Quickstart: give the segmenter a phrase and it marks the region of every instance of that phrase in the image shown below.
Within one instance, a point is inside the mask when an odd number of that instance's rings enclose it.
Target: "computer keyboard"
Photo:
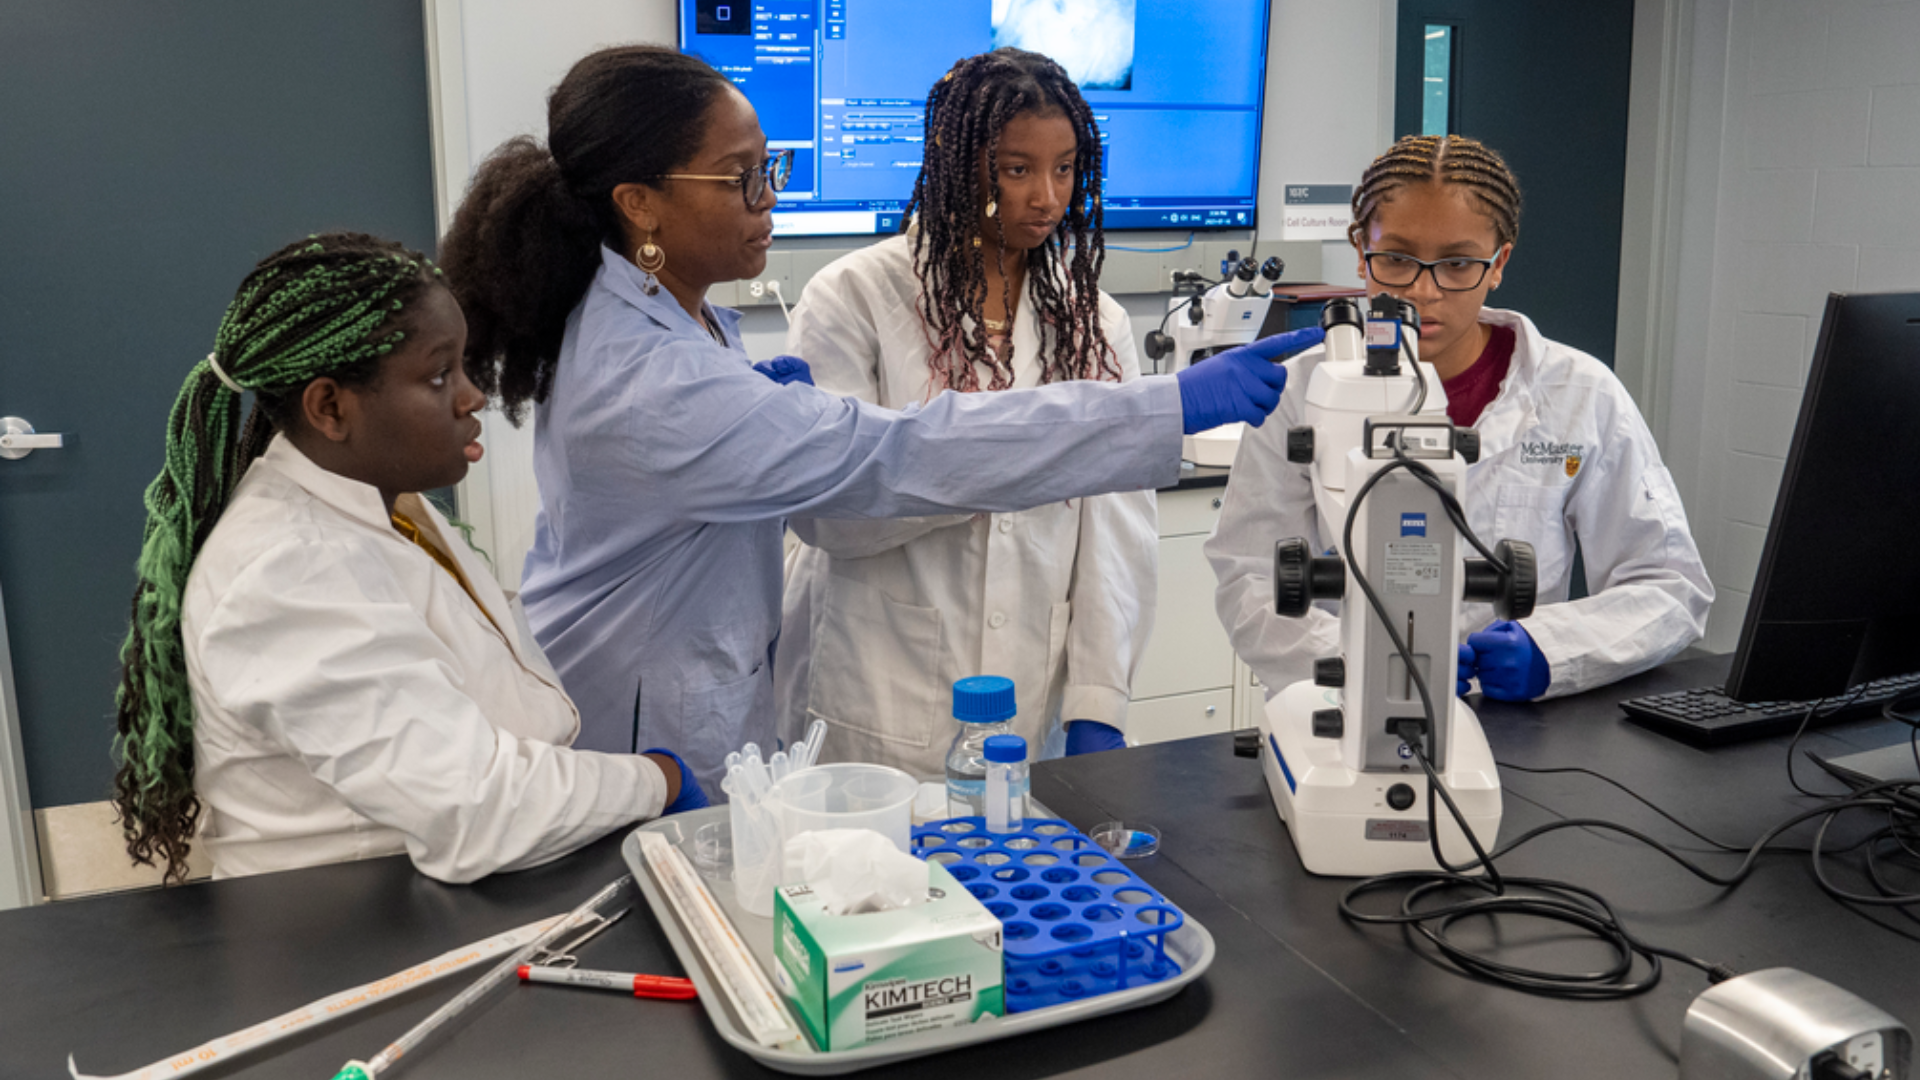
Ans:
[[[1885,704],[1905,694],[1920,690],[1920,672],[1870,681],[1863,688],[1817,702],[1793,701],[1738,702],[1729,698],[1721,687],[1703,687],[1624,700],[1620,704],[1629,719],[1658,732],[1699,746],[1716,746],[1795,731],[1807,717],[1809,708],[1820,707],[1809,728],[1877,715]]]

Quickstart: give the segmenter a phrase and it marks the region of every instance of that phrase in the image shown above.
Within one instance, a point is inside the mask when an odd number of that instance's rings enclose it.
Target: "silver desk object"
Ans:
[[[1830,1052],[1875,1080],[1907,1080],[1912,1048],[1912,1036],[1904,1023],[1844,989],[1794,968],[1771,968],[1730,979],[1704,991],[1690,1007],[1684,1021],[1680,1057],[1680,1080],[1812,1080],[1814,1058]]]

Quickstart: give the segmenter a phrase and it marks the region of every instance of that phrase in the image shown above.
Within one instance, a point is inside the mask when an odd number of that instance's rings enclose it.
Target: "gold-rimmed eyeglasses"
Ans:
[[[647,178],[652,180],[679,179],[723,182],[740,186],[745,204],[749,210],[755,209],[768,188],[776,192],[784,191],[790,177],[794,152],[791,148],[769,152],[765,160],[757,165],[749,166],[737,174],[664,174]]]

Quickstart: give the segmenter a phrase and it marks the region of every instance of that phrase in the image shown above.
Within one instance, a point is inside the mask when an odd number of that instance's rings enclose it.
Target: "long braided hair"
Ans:
[[[144,493],[147,513],[116,702],[119,758],[114,797],[129,855],[139,865],[165,859],[167,881],[185,880],[187,856],[201,807],[193,789],[193,706],[187,675],[181,624],[183,593],[195,559],[248,465],[266,449],[274,430],[291,424],[305,384],[327,375],[347,385],[371,385],[377,378],[381,359],[406,337],[407,307],[437,283],[439,272],[426,257],[396,244],[360,233],[310,236],[267,257],[244,280],[217,330],[213,352],[191,369],[169,415],[164,468]],[[240,425],[241,396],[219,374],[256,396],[244,430]]]
[[[1522,205],[1519,184],[1500,155],[1476,140],[1463,136],[1408,135],[1398,140],[1369,166],[1352,197],[1352,222],[1348,229],[1348,240],[1359,248],[1379,206],[1392,198],[1395,191],[1409,185],[1430,182],[1466,187],[1494,224],[1499,246],[1516,242]]]
[[[988,367],[990,391],[1007,388],[1013,383],[1012,345],[998,353],[988,348],[984,312],[986,285],[985,253],[977,232],[983,205],[977,176],[983,159],[992,185],[986,199],[999,201],[997,150],[1006,123],[1023,114],[1064,114],[1074,127],[1078,143],[1073,189],[1065,214],[1052,235],[1024,256],[1043,349],[1042,383],[1074,379],[1120,380],[1116,356],[1101,327],[1098,279],[1104,260],[1101,199],[1101,141],[1092,112],[1063,68],[1045,56],[1009,47],[961,60],[930,90],[925,113],[924,160],[904,219],[911,222],[914,269],[920,282],[920,310],[931,348],[929,361],[935,389],[980,390],[979,364]],[[1015,310],[1010,285],[1002,274],[1005,311]],[[1004,270],[1006,257],[1003,228],[996,247]]]

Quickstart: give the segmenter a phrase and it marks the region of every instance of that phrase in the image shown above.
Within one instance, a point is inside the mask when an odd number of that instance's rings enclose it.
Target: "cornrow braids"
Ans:
[[[425,256],[363,233],[310,236],[267,257],[244,280],[216,332],[213,352],[191,369],[169,415],[163,469],[145,492],[147,514],[116,703],[118,769],[114,797],[129,855],[139,865],[165,859],[167,881],[182,881],[200,806],[193,787],[192,733],[194,720],[180,621],[184,589],[192,564],[247,466],[264,451],[274,429],[289,424],[305,384],[324,374],[352,386],[374,382],[381,360],[405,339],[407,306],[435,285],[440,273]],[[256,402],[243,431],[240,427],[241,390],[255,391]]]
[[[1521,193],[1517,181],[1500,155],[1478,141],[1464,136],[1408,135],[1398,140],[1369,166],[1352,198],[1353,221],[1348,230],[1349,241],[1360,248],[1377,208],[1403,186],[1427,182],[1463,186],[1475,197],[1494,225],[1499,245],[1516,242],[1521,210]]]
[[[924,160],[904,219],[911,221],[914,268],[920,283],[920,310],[931,348],[929,363],[936,389],[980,390],[980,364],[990,373],[987,389],[1004,389],[1013,383],[1012,345],[997,353],[988,347],[984,313],[986,282],[985,254],[976,231],[982,208],[977,171],[984,160],[989,178],[997,177],[998,142],[1007,122],[1025,113],[1064,114],[1075,129],[1078,144],[1072,193],[1061,223],[1041,245],[1023,254],[1041,337],[1043,383],[1074,379],[1120,380],[1116,353],[1104,334],[1100,318],[1098,280],[1104,260],[1099,131],[1092,112],[1065,71],[1044,56],[1008,47],[961,60],[930,90],[925,113]],[[1004,310],[1015,309],[1010,284],[1002,273]],[[997,249],[1004,268],[1004,230]],[[987,198],[999,200],[997,180]]]

